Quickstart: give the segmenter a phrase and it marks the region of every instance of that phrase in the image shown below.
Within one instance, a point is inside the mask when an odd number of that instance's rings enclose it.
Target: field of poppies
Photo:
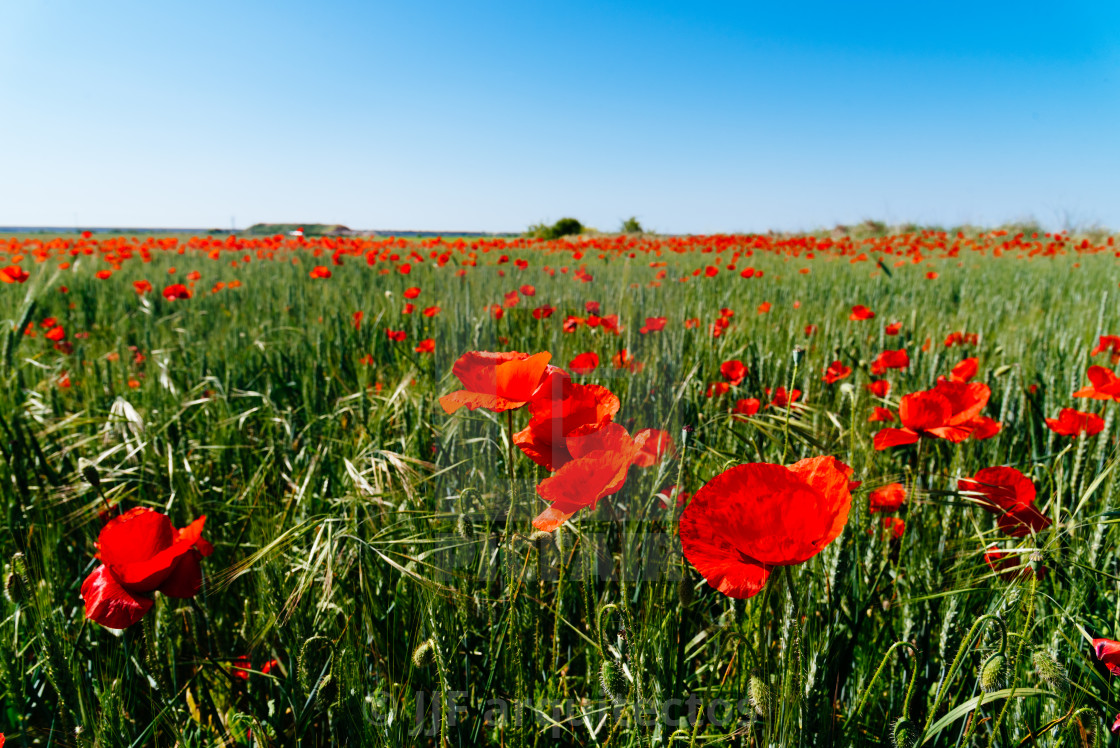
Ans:
[[[1101,746],[1120,728],[1120,568],[1116,414],[1120,403],[1120,251],[1115,237],[1011,229],[684,237],[586,236],[561,240],[0,235],[0,547],[6,592],[0,603],[0,728],[10,745],[109,746],[554,746]]]

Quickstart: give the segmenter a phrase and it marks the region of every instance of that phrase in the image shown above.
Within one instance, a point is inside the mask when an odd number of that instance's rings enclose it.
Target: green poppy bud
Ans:
[[[1000,688],[1002,682],[1007,658],[1001,653],[997,653],[988,658],[981,667],[980,676],[980,684],[981,688],[984,693],[992,693]]]
[[[617,701],[625,699],[629,694],[630,686],[620,665],[612,660],[604,659],[600,668],[600,682],[605,693],[611,698]]]
[[[892,736],[891,738],[894,748],[914,748],[917,742],[919,735],[919,731],[916,724],[906,717],[901,717],[892,725]]]

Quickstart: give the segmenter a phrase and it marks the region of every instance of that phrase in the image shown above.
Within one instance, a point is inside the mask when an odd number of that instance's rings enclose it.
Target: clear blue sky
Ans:
[[[863,220],[994,223],[1033,216],[1051,226],[1099,223],[1120,229],[1120,2],[1085,3],[605,2],[315,2],[4,0],[0,4],[0,225],[93,225],[224,227],[262,221],[340,222],[358,228],[512,230],[569,215],[608,231],[633,214],[647,226],[669,233],[811,228]]]

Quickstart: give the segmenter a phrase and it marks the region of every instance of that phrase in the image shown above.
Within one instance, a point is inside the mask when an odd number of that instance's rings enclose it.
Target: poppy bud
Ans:
[[[693,581],[686,575],[678,583],[677,591],[680,604],[683,607],[687,607],[695,598]]]
[[[29,592],[26,564],[22,553],[17,553],[12,556],[10,571],[5,580],[5,594],[9,601],[16,605],[20,605],[27,600]]]
[[[1056,659],[1045,649],[1039,648],[1032,653],[1032,663],[1039,678],[1052,688],[1057,689],[1062,687],[1065,682],[1065,675]]]
[[[600,674],[600,682],[605,693],[611,698],[617,701],[621,701],[629,695],[630,687],[620,666],[612,660],[606,659],[601,663]]]
[[[792,352],[792,358],[794,366],[799,366],[805,354],[805,349],[800,346],[796,346]]]
[[[100,489],[100,481],[99,472],[97,468],[94,464],[83,459],[80,462],[80,468],[83,476],[88,483],[96,489]]]
[[[1006,661],[1006,657],[1001,653],[996,653],[987,659],[981,667],[980,676],[980,684],[981,688],[984,693],[992,693],[998,689],[1002,683]]]
[[[415,667],[422,669],[431,666],[435,661],[435,647],[433,639],[427,639],[418,646],[414,651],[412,655],[412,661]]]
[[[752,673],[749,679],[748,690],[750,703],[753,707],[759,716],[765,716],[769,706],[770,693],[767,685],[758,674]]]
[[[916,745],[919,732],[917,725],[907,717],[900,717],[894,724],[892,730],[892,743],[895,748],[912,748]]]
[[[456,532],[463,540],[468,541],[473,540],[475,536],[475,532],[473,524],[469,518],[464,514],[460,514],[456,521]]]

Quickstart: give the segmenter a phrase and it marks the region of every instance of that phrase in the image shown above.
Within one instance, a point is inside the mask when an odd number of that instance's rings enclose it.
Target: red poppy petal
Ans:
[[[912,444],[919,441],[919,435],[915,432],[909,429],[903,428],[887,428],[875,433],[873,441],[875,450],[881,450],[896,446]]]
[[[202,575],[200,561],[201,555],[198,551],[190,550],[189,552],[178,558],[172,569],[171,573],[159,587],[158,590],[169,597],[184,599],[194,597],[201,588]]]
[[[108,628],[120,629],[127,628],[140,620],[151,608],[154,602],[151,598],[140,595],[133,595],[121,586],[107,565],[101,564],[84,581],[81,588],[81,596],[85,604],[86,617]]]
[[[548,507],[543,511],[533,520],[532,525],[537,529],[543,532],[551,532],[555,530],[572,516],[576,513],[560,511],[554,507]]]
[[[501,412],[518,408],[524,405],[529,400],[521,401],[512,401],[495,395],[469,391],[464,389],[453,392],[440,398],[440,404],[448,415],[462,407],[466,407],[471,410],[481,407],[497,412]]]
[[[110,520],[101,531],[98,540],[98,558],[105,564],[121,565],[144,561],[173,545],[175,532],[170,520],[166,515],[146,507],[135,507],[125,513]]]

